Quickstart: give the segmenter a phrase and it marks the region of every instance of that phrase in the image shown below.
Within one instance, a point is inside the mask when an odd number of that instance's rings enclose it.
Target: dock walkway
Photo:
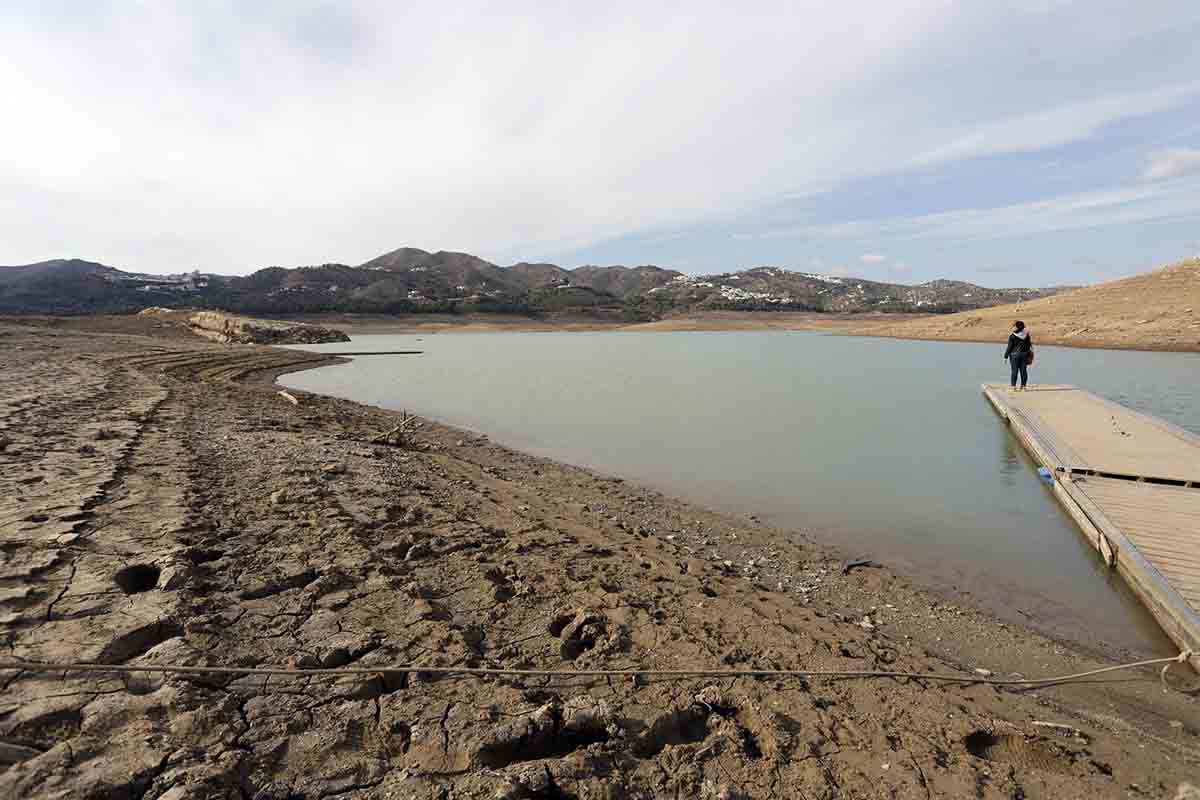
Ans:
[[[1002,385],[984,384],[984,394],[1039,463],[1053,472],[1053,491],[1106,562],[1120,573],[1174,642],[1196,652],[1191,665],[1200,671],[1200,436],[1071,386],[1044,386],[1017,393]]]

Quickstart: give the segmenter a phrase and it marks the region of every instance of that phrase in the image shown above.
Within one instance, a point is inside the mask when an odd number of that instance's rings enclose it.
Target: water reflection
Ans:
[[[1027,472],[1022,453],[1014,438],[1005,431],[1003,443],[1000,453],[1000,476],[1002,484],[1006,486],[1014,486],[1018,480],[1028,480]]]

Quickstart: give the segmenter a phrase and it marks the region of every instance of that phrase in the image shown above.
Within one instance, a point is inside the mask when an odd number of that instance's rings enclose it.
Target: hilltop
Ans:
[[[905,338],[1003,342],[1014,319],[1021,319],[1030,327],[1036,342],[1084,347],[1182,351],[1200,351],[1200,258],[1136,276],[1070,291],[1055,296],[943,316],[903,321],[873,321],[857,327],[855,333]]]
[[[649,321],[680,313],[726,311],[773,311],[923,313],[947,313],[1051,295],[1062,289],[986,288],[963,282],[940,280],[914,286],[764,267],[697,277],[655,266],[582,266],[571,270],[549,263],[519,263],[505,268],[468,253],[402,247],[357,265],[327,264],[295,268],[269,267],[245,276],[224,276],[194,272],[162,276],[128,272],[90,260],[62,259],[0,269],[0,313],[31,314],[127,313],[151,306],[170,308],[209,308],[244,314],[279,315],[319,313],[384,314],[483,312],[532,315],[580,311],[616,321]]]

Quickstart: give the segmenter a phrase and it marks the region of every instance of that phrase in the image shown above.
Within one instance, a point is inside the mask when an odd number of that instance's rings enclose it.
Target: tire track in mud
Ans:
[[[181,630],[173,618],[171,596],[140,591],[127,594],[114,580],[125,566],[164,559],[175,545],[172,539],[183,518],[181,500],[187,489],[187,455],[170,441],[179,412],[172,408],[170,389],[136,369],[119,367],[85,372],[105,378],[79,384],[88,396],[26,410],[20,419],[31,441],[58,460],[40,470],[35,492],[22,493],[8,502],[43,509],[27,518],[28,524],[6,530],[4,570],[0,584],[14,595],[4,595],[6,645],[11,656],[36,660],[95,659],[116,663],[140,655]],[[42,752],[69,740],[76,751],[90,745],[80,741],[79,728],[89,704],[112,693],[132,689],[129,681],[85,677],[45,680],[36,676],[18,676],[6,686],[0,711],[0,736]],[[51,364],[26,376],[29,383],[43,383],[61,373]]]
[[[16,416],[22,438],[0,455],[5,467],[0,478],[0,525],[6,534],[3,541],[5,560],[0,575],[0,609],[29,608],[45,597],[45,587],[30,582],[37,576],[47,583],[92,516],[92,508],[103,499],[106,486],[115,479],[141,431],[140,415],[151,411],[161,397],[144,387],[140,395],[133,396],[141,378],[128,370],[106,374],[94,372],[86,373],[90,379],[66,401],[25,410]]]
[[[185,643],[187,619],[203,615],[204,591],[181,593],[212,553],[189,546],[206,538],[205,500],[193,490],[198,473],[212,465],[197,464],[189,449],[206,434],[193,389],[196,381],[217,381],[312,358],[282,353],[202,347],[101,355],[95,362],[46,361],[8,367],[6,371],[15,382],[41,389],[16,398],[5,407],[5,426],[23,431],[8,458],[25,454],[38,473],[26,492],[8,493],[0,511],[14,517],[20,528],[5,527],[3,571],[0,575],[0,606],[6,623],[4,643],[10,655],[33,660],[91,660],[108,663],[164,658],[177,661],[206,655],[190,651]],[[93,756],[98,784],[116,792],[144,790],[165,765],[167,754],[98,722],[90,734],[84,720],[104,718],[115,695],[141,699],[162,715],[175,698],[168,695],[155,701],[161,679],[18,675],[6,676],[0,704],[0,741],[51,757],[65,747],[68,760]],[[45,776],[0,775],[0,786],[49,786]],[[149,770],[129,776],[128,763],[147,762]],[[65,379],[67,389],[56,392],[55,381]],[[54,393],[54,403],[40,400]]]

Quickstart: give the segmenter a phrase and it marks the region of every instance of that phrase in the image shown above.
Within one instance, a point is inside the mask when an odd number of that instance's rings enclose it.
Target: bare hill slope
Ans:
[[[1139,275],[1040,299],[943,316],[895,322],[869,323],[855,329],[855,333],[905,338],[1003,342],[1014,319],[1023,319],[1032,330],[1035,342],[1076,346],[1200,352],[1200,258]]]

